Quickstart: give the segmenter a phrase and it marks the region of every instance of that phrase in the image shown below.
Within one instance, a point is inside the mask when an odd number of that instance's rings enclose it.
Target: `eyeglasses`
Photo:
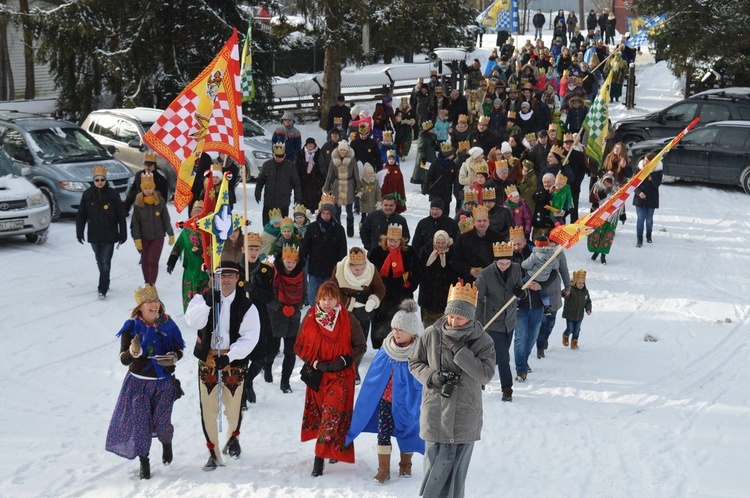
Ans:
[[[99,182],[105,182],[106,180],[106,178],[94,178],[94,180],[93,181],[98,183]]]

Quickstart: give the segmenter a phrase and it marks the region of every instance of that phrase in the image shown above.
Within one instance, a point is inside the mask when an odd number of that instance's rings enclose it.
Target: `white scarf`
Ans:
[[[349,264],[349,256],[347,255],[339,264],[343,264],[345,282],[350,289],[363,290],[365,286],[369,285],[373,278],[375,271],[375,267],[371,262],[367,261],[363,273],[359,276],[354,275]]]
[[[304,148],[305,153],[305,157],[307,164],[307,174],[311,173],[314,166],[314,156],[318,150],[317,146],[312,149]]]
[[[446,254],[449,248],[450,247],[446,247],[446,249],[441,252],[434,248],[427,261],[425,266],[429,266],[436,261],[439,256],[441,267],[446,268]]]
[[[526,121],[530,120],[533,114],[533,110],[528,111],[530,112],[524,113],[522,110],[520,113],[521,118],[525,121]]]
[[[390,332],[383,342],[382,345],[387,355],[393,360],[402,362],[407,361],[409,356],[416,345],[416,339],[406,346],[400,347],[402,346],[397,345],[393,337],[393,332]]]

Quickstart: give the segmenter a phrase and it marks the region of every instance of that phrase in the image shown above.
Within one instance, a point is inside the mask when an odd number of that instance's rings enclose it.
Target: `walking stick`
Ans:
[[[552,255],[532,276],[522,287],[523,290],[526,290],[538,275],[561,253],[564,248],[561,244]],[[516,298],[515,296],[512,296],[498,312],[484,325],[483,329],[486,330],[510,305]]]

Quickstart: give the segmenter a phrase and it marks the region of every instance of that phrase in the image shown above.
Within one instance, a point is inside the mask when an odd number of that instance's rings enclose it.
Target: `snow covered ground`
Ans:
[[[629,221],[619,229],[607,266],[591,261],[583,242],[566,252],[570,269],[586,268],[595,311],[583,321],[579,351],[565,350],[559,341],[565,323],[559,316],[545,360],[530,359],[533,370],[525,384],[515,384],[514,403],[502,403],[497,376],[484,391],[484,431],[473,455],[466,496],[610,497],[747,496],[746,472],[750,437],[749,345],[750,231],[747,220],[750,198],[739,189],[680,183],[661,187],[661,208],[656,212],[654,243],[635,248],[635,213],[629,201]],[[242,435],[243,455],[211,474],[200,470],[207,457],[200,425],[195,359],[189,354],[176,367],[187,395],[174,405],[175,459],[170,467],[159,466],[160,444],[154,442],[152,480],[139,481],[137,461],[126,461],[103,450],[106,431],[126,369],[119,364],[117,332],[133,306],[133,290],[142,283],[137,253],[130,241],[114,253],[111,290],[105,302],[97,299],[95,262],[90,246],[76,243],[73,218],[53,224],[47,245],[34,247],[23,240],[0,239],[1,297],[7,311],[0,327],[0,351],[5,362],[0,393],[0,497],[192,497],[215,496],[294,497],[398,497],[418,495],[422,458],[416,455],[413,479],[393,478],[383,486],[372,482],[377,466],[374,435],[366,434],[356,440],[357,464],[327,465],[324,477],[311,479],[313,444],[299,442],[304,386],[295,373],[290,395],[279,391],[280,359],[274,364],[275,384],[255,380],[258,403],[245,413]],[[637,109],[612,108],[613,119],[659,109],[681,97],[674,78],[662,64],[642,63],[638,68]],[[179,270],[168,276],[164,251],[157,287],[168,311],[180,326],[191,350],[195,331],[186,326],[181,310]],[[412,228],[428,212],[428,201],[407,184],[409,210],[405,214]],[[301,134],[323,140],[324,133],[316,125],[304,125]],[[250,201],[252,229],[261,229],[258,205]],[[414,160],[413,150],[403,172],[408,179]],[[645,333],[655,336],[658,342],[644,342]],[[365,369],[375,353],[369,350],[364,361]]]

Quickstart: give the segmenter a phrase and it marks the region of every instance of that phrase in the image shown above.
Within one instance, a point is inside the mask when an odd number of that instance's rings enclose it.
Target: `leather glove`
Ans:
[[[445,335],[443,335],[442,340],[443,345],[450,350],[455,354],[466,345],[463,341],[455,339]]]
[[[221,296],[220,291],[216,290],[210,291],[209,289],[203,296],[206,303],[209,307],[213,307],[215,303],[220,302]]]
[[[323,362],[319,361],[314,363],[314,368],[322,372],[328,372],[329,370],[330,362]]]
[[[437,388],[441,388],[446,382],[446,378],[441,375],[440,371],[435,370],[430,376],[429,379],[429,383],[432,387]]]
[[[316,366],[317,369],[326,372],[337,372],[342,370],[346,367],[352,363],[352,357],[348,355],[343,355],[345,356],[340,356],[334,360],[330,362],[319,362]]]
[[[525,290],[521,287],[523,286],[515,286],[513,290],[515,297],[520,298],[524,297],[525,293]]]
[[[174,366],[178,360],[178,355],[174,352],[169,352],[164,355],[166,357],[164,358],[156,360],[158,364],[165,367]]]
[[[85,238],[81,237],[77,239],[79,243],[83,245],[84,243],[84,239]]]
[[[228,366],[229,366],[230,362],[230,361],[227,355],[220,355],[215,358],[215,368],[221,370],[222,370]]]
[[[167,266],[167,270],[168,274],[171,274],[175,267],[176,263],[178,259],[178,255],[172,253],[168,259]]]
[[[377,306],[377,302],[374,298],[369,298],[366,303],[365,306],[365,311],[368,313],[372,312]]]
[[[138,251],[142,251],[142,240],[140,239],[134,239],[134,243],[136,248]]]
[[[142,350],[139,339],[139,335],[137,334],[132,338],[129,350],[130,353],[133,358],[137,358],[141,356]]]
[[[175,241],[175,236],[173,235],[169,235],[168,242],[169,246],[170,246],[174,245]]]

